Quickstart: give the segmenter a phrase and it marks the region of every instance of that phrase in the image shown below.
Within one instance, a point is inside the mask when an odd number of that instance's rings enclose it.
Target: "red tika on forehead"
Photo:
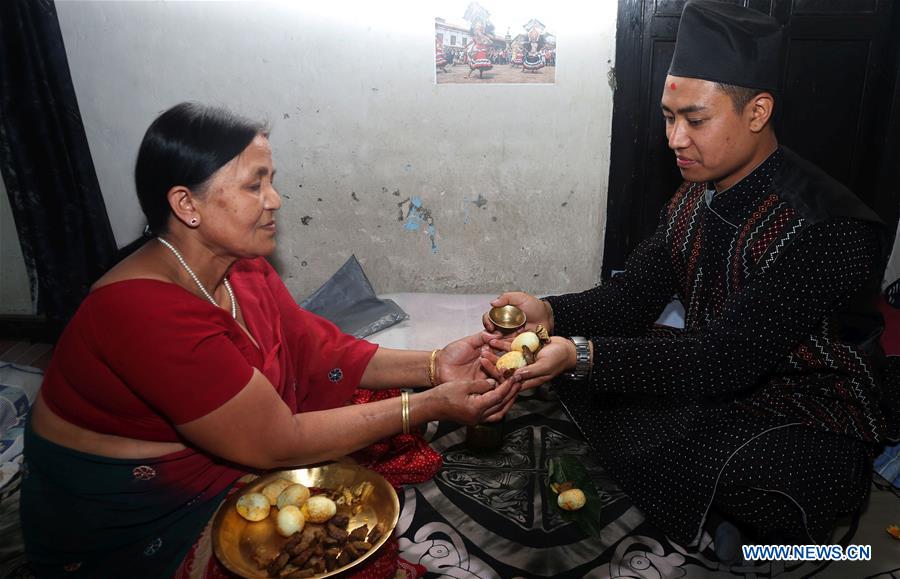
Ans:
[[[677,86],[675,82],[672,82],[670,85],[670,89],[672,90],[676,90]]]

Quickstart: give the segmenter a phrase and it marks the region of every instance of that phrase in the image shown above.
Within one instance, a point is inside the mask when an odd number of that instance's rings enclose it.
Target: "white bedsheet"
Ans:
[[[490,302],[498,294],[447,294],[425,293],[392,293],[378,296],[393,300],[410,315],[409,319],[369,336],[367,340],[388,348],[427,350],[445,346],[450,341],[482,331],[481,316],[490,309]]]

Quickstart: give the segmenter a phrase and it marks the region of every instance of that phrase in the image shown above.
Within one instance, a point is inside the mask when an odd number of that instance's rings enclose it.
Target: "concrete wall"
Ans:
[[[0,315],[14,314],[21,315],[33,313],[29,283],[5,185],[0,178]]]
[[[535,3],[535,15],[550,26],[559,39],[556,85],[434,85],[434,16],[443,15],[440,3],[408,0],[393,2],[92,2],[57,0],[57,10],[90,147],[117,240],[121,246],[137,236],[143,225],[132,182],[133,161],[143,132],[157,113],[183,100],[217,103],[271,123],[278,187],[285,201],[279,217],[279,247],[273,260],[296,297],[304,297],[321,284],[354,252],[359,258],[377,291],[495,292],[507,289],[552,292],[585,288],[599,279],[609,163],[612,93],[607,76],[614,60],[616,1]]]

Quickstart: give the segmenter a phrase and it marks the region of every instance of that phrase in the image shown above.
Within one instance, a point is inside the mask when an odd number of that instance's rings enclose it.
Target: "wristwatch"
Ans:
[[[587,339],[580,336],[572,336],[568,339],[572,341],[576,349],[576,364],[573,370],[562,374],[563,377],[570,380],[583,380],[589,375],[590,369],[590,347]]]

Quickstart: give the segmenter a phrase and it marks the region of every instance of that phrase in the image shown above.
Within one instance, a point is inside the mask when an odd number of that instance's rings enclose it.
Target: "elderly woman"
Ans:
[[[59,340],[26,434],[27,474],[23,483],[21,508],[27,552],[38,576],[167,577],[176,569],[235,480],[248,471],[309,464],[346,455],[418,423],[446,419],[468,424],[501,419],[514,400],[519,386],[487,379],[480,360],[487,333],[465,338],[432,353],[384,349],[341,333],[332,323],[299,309],[265,256],[275,250],[276,214],[282,203],[273,183],[275,172],[266,129],[223,110],[185,103],[166,111],[150,125],[141,145],[134,174],[140,203],[154,237],[98,280]],[[347,405],[356,388],[376,389],[431,385],[420,393],[365,404]]]

